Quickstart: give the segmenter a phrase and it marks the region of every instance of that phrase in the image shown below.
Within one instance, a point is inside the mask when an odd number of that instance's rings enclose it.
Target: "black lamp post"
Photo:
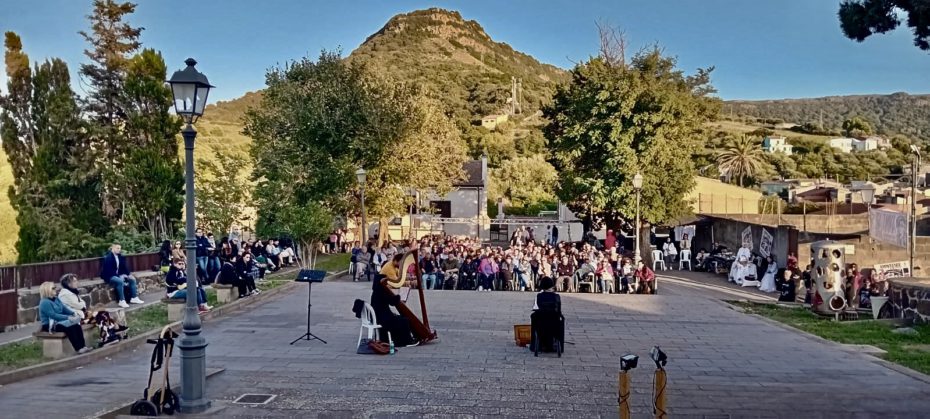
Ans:
[[[186,125],[182,132],[185,144],[186,217],[186,249],[188,261],[196,261],[195,215],[194,172],[193,154],[196,132],[192,125],[203,113],[209,91],[213,86],[209,84],[206,76],[198,72],[194,67],[198,62],[189,57],[185,62],[187,66],[184,70],[176,71],[168,82],[171,87],[175,105],[175,113],[185,121]],[[209,408],[210,403],[204,396],[205,391],[206,371],[205,362],[207,341],[201,334],[201,320],[198,313],[197,294],[197,263],[187,263],[187,289],[185,314],[183,320],[183,332],[178,345],[181,355],[181,380],[180,411],[187,413],[199,413]]]

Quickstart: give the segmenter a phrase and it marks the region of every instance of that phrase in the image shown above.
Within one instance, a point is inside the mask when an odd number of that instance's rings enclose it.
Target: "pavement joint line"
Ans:
[[[659,279],[669,280],[680,285],[689,286],[731,294],[740,296],[744,298],[755,299],[765,301],[777,301],[776,297],[755,294],[753,293],[731,288],[721,285],[713,285],[707,284],[681,277],[664,274],[658,275]]]

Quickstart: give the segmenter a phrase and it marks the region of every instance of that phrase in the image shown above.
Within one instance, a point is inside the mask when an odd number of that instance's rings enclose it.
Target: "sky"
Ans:
[[[623,28],[633,49],[656,44],[678,59],[679,67],[689,73],[698,68],[715,66],[712,81],[722,99],[770,99],[901,92],[930,93],[930,54],[914,47],[907,27],[857,43],[842,36],[836,14],[840,0],[652,0],[576,1],[480,0],[436,2],[408,1],[341,1],[147,0],[140,3],[128,22],[145,28],[141,39],[144,45],[161,51],[171,72],[182,68],[185,57],[196,57],[199,68],[216,87],[211,93],[210,102],[233,99],[263,87],[265,70],[305,56],[316,57],[322,49],[340,49],[347,55],[396,14],[434,6],[459,11],[465,19],[478,21],[492,38],[545,62],[566,69],[596,53],[598,45],[596,21]],[[0,0],[0,31],[14,31],[23,38],[24,48],[33,62],[56,56],[69,63],[77,92],[83,95],[87,88],[76,75],[86,44],[77,31],[89,29],[85,16],[92,11],[91,0]],[[0,69],[0,80],[6,80],[5,70]]]

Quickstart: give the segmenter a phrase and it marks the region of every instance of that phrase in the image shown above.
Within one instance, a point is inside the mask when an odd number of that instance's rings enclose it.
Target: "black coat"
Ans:
[[[123,275],[130,275],[130,269],[123,254],[115,255],[111,252],[108,252],[102,260],[100,277],[106,281],[113,277]]]

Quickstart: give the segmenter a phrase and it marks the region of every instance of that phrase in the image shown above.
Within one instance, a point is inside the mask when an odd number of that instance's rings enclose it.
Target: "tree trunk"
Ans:
[[[646,266],[652,267],[654,261],[652,256],[651,241],[650,243],[651,235],[651,224],[642,220],[640,231],[640,251],[642,260]]]

